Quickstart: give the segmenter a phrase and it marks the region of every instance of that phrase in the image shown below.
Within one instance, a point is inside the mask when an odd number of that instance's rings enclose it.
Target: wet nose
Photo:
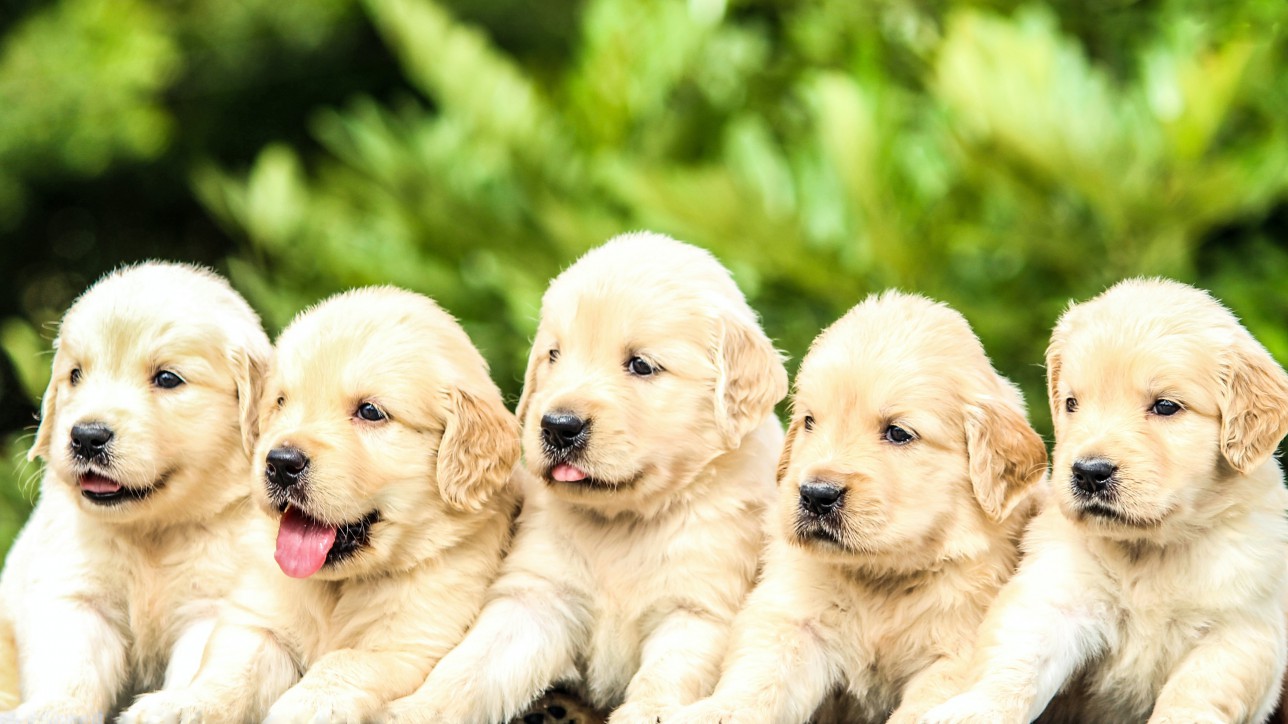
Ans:
[[[838,508],[843,492],[843,488],[831,482],[815,480],[810,480],[800,486],[799,492],[801,508],[815,515],[821,516],[829,514]]]
[[[1100,494],[1108,489],[1118,468],[1110,460],[1103,458],[1087,458],[1076,460],[1072,466],[1072,473],[1073,483],[1076,488],[1084,493],[1093,495]]]
[[[71,445],[73,452],[78,458],[87,459],[103,453],[107,445],[114,435],[113,431],[105,424],[100,422],[91,422],[75,424],[71,430]]]
[[[280,488],[285,489],[291,487],[297,483],[308,466],[309,458],[299,449],[292,447],[279,447],[271,450],[267,455],[265,472],[267,479]]]
[[[584,444],[588,421],[574,414],[564,411],[556,411],[544,415],[541,421],[542,437],[544,442],[554,448],[563,450]]]

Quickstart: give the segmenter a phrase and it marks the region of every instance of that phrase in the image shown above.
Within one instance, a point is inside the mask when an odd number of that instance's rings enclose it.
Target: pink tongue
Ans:
[[[587,474],[578,468],[568,464],[558,464],[551,472],[551,476],[555,481],[564,482],[577,482],[587,479]]]
[[[123,488],[120,484],[103,476],[92,473],[88,473],[80,478],[79,483],[81,488],[92,493],[101,494],[109,494],[118,492]]]
[[[284,573],[295,578],[306,578],[317,572],[325,563],[327,555],[334,543],[336,535],[336,529],[309,518],[296,508],[290,506],[281,518],[276,545],[275,559]]]

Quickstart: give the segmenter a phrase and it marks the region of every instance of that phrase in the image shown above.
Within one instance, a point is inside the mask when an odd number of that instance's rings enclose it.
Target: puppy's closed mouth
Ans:
[[[275,559],[284,573],[295,578],[306,578],[313,575],[325,566],[338,564],[351,556],[370,542],[371,527],[381,518],[375,509],[358,521],[337,526],[329,525],[310,516],[301,509],[287,504],[280,521],[276,546]]]
[[[126,502],[144,499],[164,485],[169,476],[168,472],[151,485],[141,488],[128,487],[113,479],[92,470],[78,475],[77,482],[83,498],[102,506],[112,506]]]

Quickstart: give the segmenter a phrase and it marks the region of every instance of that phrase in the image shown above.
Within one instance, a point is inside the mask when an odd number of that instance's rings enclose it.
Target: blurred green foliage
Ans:
[[[0,21],[0,227],[7,244],[25,243],[59,184],[87,191],[86,226],[117,242],[0,253],[16,292],[1,310],[0,343],[9,359],[5,395],[28,415],[43,388],[49,335],[37,334],[95,274],[140,252],[216,262],[261,312],[273,332],[311,301],[354,285],[392,283],[428,293],[463,320],[508,396],[516,397],[540,296],[549,278],[581,252],[619,232],[648,227],[709,248],[730,266],[780,346],[798,360],[816,333],[869,292],[892,286],[923,292],[958,307],[974,325],[1000,369],[1023,385],[1039,430],[1050,431],[1040,369],[1049,328],[1064,306],[1128,275],[1164,275],[1209,288],[1234,308],[1280,360],[1288,360],[1288,30],[1288,5],[1281,1],[949,0],[562,0],[537,7],[517,0],[378,0],[281,3],[270,0],[62,0],[31,4],[15,22]],[[119,179],[160,177],[177,181],[146,193],[201,229],[166,245],[163,225],[135,224],[149,240],[139,246],[94,224],[117,208],[91,181]],[[9,540],[22,514],[21,469],[0,470],[0,543]],[[7,446],[16,459],[25,443],[15,434]],[[349,78],[336,69],[353,66],[370,71]],[[274,94],[278,111],[259,113]]]

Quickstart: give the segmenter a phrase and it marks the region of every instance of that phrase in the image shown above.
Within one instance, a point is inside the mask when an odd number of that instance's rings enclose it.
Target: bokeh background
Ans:
[[[897,286],[948,301],[971,320],[1000,369],[1024,386],[1037,427],[1050,439],[1040,366],[1050,325],[1069,300],[1091,296],[1125,275],[1165,275],[1207,287],[1230,304],[1281,361],[1288,360],[1288,6],[1281,0],[1050,0],[1046,2],[907,0],[0,0],[0,551],[6,549],[34,498],[39,465],[24,463],[59,315],[87,284],[120,263],[155,257],[207,263],[228,275],[276,333],[301,307],[356,284],[393,283],[431,294],[464,322],[509,398],[515,398],[540,296],[549,278],[586,248],[625,230],[650,228],[708,247],[729,265],[781,348],[797,360],[818,331],[871,291]]]

